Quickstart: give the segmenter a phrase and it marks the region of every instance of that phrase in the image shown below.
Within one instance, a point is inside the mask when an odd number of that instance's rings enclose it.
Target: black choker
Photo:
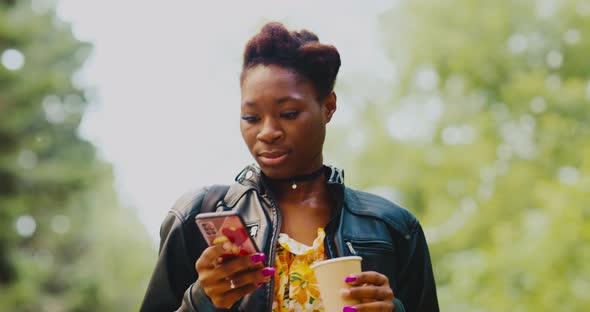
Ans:
[[[309,181],[314,180],[324,173],[326,168],[322,165],[319,169],[309,174],[305,175],[295,176],[287,178],[283,178],[277,179],[271,178],[263,174],[265,178],[272,182],[291,182],[292,184],[292,189],[297,189],[297,185],[296,182]]]

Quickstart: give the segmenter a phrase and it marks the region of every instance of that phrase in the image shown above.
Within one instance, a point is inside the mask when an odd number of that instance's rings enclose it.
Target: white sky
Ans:
[[[340,51],[343,63],[338,81],[351,79],[360,75],[384,80],[392,78],[391,65],[383,54],[376,15],[397,1],[226,1],[72,0],[59,0],[58,13],[64,20],[72,22],[75,36],[94,44],[94,51],[79,77],[83,84],[97,90],[97,94],[81,126],[81,133],[96,144],[103,158],[114,165],[117,188],[125,204],[136,208],[156,245],[161,220],[178,196],[189,189],[215,183],[230,183],[242,167],[252,161],[239,132],[239,89],[238,80],[242,50],[247,41],[266,20],[283,21],[289,29],[307,28],[319,35],[320,41],[335,45]],[[346,108],[346,102],[355,102],[355,97],[339,96],[339,109],[333,123],[346,123],[352,116]],[[371,93],[370,89],[362,88],[359,92]]]

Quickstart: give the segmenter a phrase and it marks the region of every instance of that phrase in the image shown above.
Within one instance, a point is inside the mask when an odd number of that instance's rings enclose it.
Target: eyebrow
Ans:
[[[280,105],[286,102],[292,101],[299,102],[303,101],[303,98],[299,97],[296,97],[288,95],[287,96],[281,97],[275,100],[275,104]],[[253,107],[257,106],[255,102],[245,102],[244,105]]]

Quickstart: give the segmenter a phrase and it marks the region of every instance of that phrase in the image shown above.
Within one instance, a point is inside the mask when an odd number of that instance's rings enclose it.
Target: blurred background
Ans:
[[[429,241],[442,311],[586,311],[590,303],[590,0],[534,0],[264,1],[225,2],[112,0],[0,0],[0,311],[137,311],[156,259],[159,224],[178,196],[187,190],[214,183],[230,183],[242,167],[252,162],[239,133],[239,76],[242,50],[247,40],[266,22],[277,19],[292,29],[307,28],[340,50],[343,65],[336,85],[339,107],[328,131],[325,162],[345,169],[347,185],[377,193],[405,206],[420,218]]]

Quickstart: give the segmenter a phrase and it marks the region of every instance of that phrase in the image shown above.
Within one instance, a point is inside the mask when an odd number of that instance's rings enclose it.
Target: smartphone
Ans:
[[[225,258],[237,255],[247,255],[260,252],[257,246],[248,233],[242,218],[237,212],[231,211],[226,211],[222,212],[213,212],[196,214],[195,221],[201,233],[207,242],[209,246],[227,242],[231,242],[234,246],[230,253],[223,256]]]

